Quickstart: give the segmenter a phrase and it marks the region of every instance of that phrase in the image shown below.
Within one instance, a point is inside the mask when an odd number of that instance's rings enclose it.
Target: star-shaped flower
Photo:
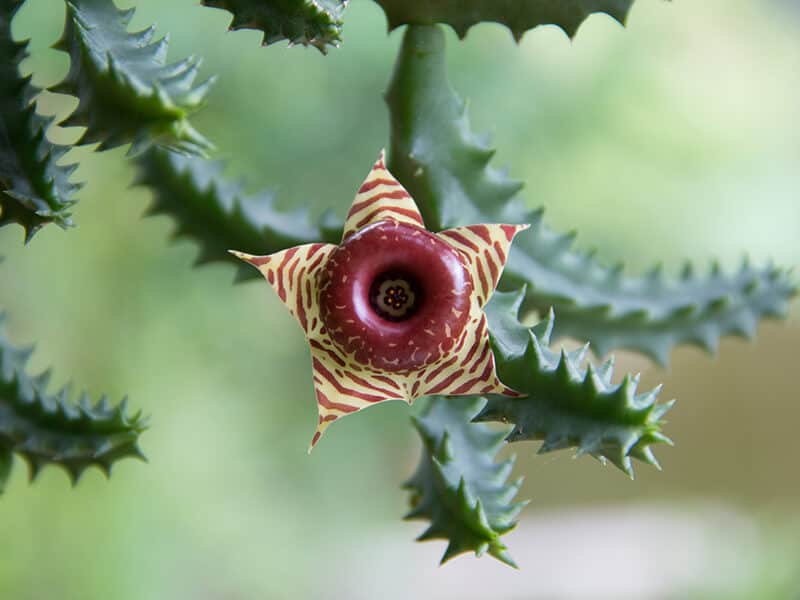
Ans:
[[[266,256],[255,256],[236,251],[231,253],[258,268],[303,329],[311,350],[313,375],[320,420],[311,444],[312,449],[328,426],[338,418],[386,400],[412,400],[429,394],[450,395],[494,394],[519,396],[497,378],[483,307],[496,288],[514,236],[529,225],[485,224],[459,227],[436,233],[428,231],[411,196],[386,168],[383,151],[356,196],[348,214],[341,245],[315,243],[298,246]]]

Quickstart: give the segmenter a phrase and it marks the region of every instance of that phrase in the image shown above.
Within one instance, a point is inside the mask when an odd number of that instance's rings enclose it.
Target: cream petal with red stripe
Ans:
[[[414,201],[402,185],[390,174],[385,165],[385,151],[382,150],[379,157],[358,192],[349,211],[344,227],[343,240],[357,231],[370,224],[385,220],[392,220],[424,228],[424,223],[421,215]]]
[[[228,251],[238,258],[255,266],[277,293],[279,298],[286,306],[308,337],[310,332],[320,328],[319,307],[317,288],[317,274],[325,266],[328,259],[337,246],[333,244],[316,243],[293,247],[270,255],[256,256],[233,250]]]
[[[442,231],[436,234],[460,251],[465,258],[473,280],[478,297],[478,301],[481,308],[486,304],[494,291],[504,268],[512,241],[517,233],[529,228],[529,225],[491,224],[481,224],[454,228]]]
[[[320,309],[318,298],[318,274],[326,266],[329,256],[337,246],[330,244],[309,244],[291,248],[271,255],[255,256],[232,250],[232,254],[256,267],[262,274],[303,330],[311,351],[313,378],[318,406],[319,418],[318,427],[311,444],[312,449],[328,425],[338,418],[385,400],[410,400],[403,379],[394,380],[359,364],[332,343],[319,315]]]
[[[356,363],[351,357],[341,352],[329,338],[319,340],[310,339],[313,377],[319,415],[317,429],[313,437],[309,448],[310,452],[333,421],[339,418],[381,402],[391,400],[407,400],[407,390],[402,379],[389,377],[385,374]]]
[[[232,250],[232,254],[258,268],[301,327],[309,344],[319,419],[309,450],[317,443],[324,432],[336,419],[387,400],[404,400],[410,404],[418,397],[431,394],[446,395],[494,394],[520,396],[497,378],[486,318],[482,308],[496,287],[514,235],[529,226],[496,224],[459,227],[436,234],[440,240],[456,251],[453,260],[462,265],[470,281],[466,289],[471,289],[466,318],[452,306],[444,304],[445,310],[456,312],[456,330],[440,323],[440,334],[431,343],[431,357],[413,368],[401,367],[382,369],[375,366],[373,360],[360,361],[343,349],[323,322],[321,296],[330,292],[320,286],[320,280],[331,273],[335,261],[334,252],[359,238],[347,239],[369,225],[384,222],[388,228],[403,228],[390,221],[412,227],[411,234],[416,237],[425,226],[415,203],[408,193],[386,169],[384,152],[380,156],[357,194],[347,218],[341,246],[320,243],[303,245],[265,256],[256,256]],[[417,346],[414,342],[435,334],[428,326],[422,324],[409,343],[410,349]]]
[[[451,356],[432,365],[415,374],[415,381],[412,387],[414,397],[429,395],[472,395],[495,394],[519,397],[520,394],[504,385],[496,375],[495,363],[488,332],[486,317],[480,309],[472,311],[470,325],[465,329],[462,337]]]

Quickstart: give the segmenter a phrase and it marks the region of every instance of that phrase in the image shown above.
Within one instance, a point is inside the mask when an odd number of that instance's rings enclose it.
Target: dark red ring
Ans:
[[[331,254],[319,280],[321,317],[329,335],[344,352],[355,355],[356,361],[389,371],[400,371],[418,368],[435,362],[451,349],[466,327],[473,290],[473,283],[457,251],[435,235],[419,227],[387,220],[366,227],[349,237]],[[387,272],[402,272],[414,279],[421,291],[420,304],[406,320],[390,321],[380,316],[370,302],[370,290],[374,280]]]

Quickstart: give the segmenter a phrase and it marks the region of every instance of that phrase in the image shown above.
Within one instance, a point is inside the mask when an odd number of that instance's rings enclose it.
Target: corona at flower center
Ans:
[[[367,226],[345,240],[332,254],[320,275],[319,288],[320,314],[330,336],[343,352],[353,355],[358,362],[391,371],[403,371],[431,364],[444,356],[460,337],[467,323],[473,289],[473,283],[457,251],[435,235],[420,227],[387,219]]]
[[[400,274],[381,274],[373,282],[370,294],[370,302],[375,311],[382,317],[389,321],[401,321],[412,316],[418,305],[418,299],[419,295],[418,286],[413,278]]]

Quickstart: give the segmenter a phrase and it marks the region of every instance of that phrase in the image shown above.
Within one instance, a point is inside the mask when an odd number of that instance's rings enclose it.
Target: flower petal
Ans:
[[[318,405],[319,418],[317,430],[313,437],[309,448],[310,452],[330,424],[338,418],[387,400],[406,400],[406,391],[403,380],[399,378],[392,378],[373,372],[354,362],[351,356],[343,355],[328,339],[318,340],[310,339],[314,387]]]
[[[337,246],[332,244],[314,243],[294,247],[270,255],[255,256],[233,250],[228,251],[238,258],[255,266],[275,290],[279,298],[283,302],[300,325],[308,338],[312,330],[321,328],[319,313],[319,303],[317,299],[317,272],[326,265],[327,259]]]
[[[495,289],[506,262],[511,242],[517,233],[528,228],[530,225],[488,224],[482,224],[459,227],[442,231],[437,235],[461,252],[466,259],[466,265],[470,271],[477,293],[479,306],[483,307],[486,303]]]
[[[413,398],[425,395],[452,395],[497,394],[519,397],[520,394],[501,383],[496,373],[495,363],[488,333],[488,326],[485,314],[476,306],[474,314],[462,338],[454,349],[448,359],[439,362],[415,374],[416,381],[411,387],[411,394]]]
[[[309,244],[291,248],[271,255],[255,256],[231,250],[231,254],[257,267],[301,326],[309,343],[312,361],[313,378],[318,406],[319,422],[309,450],[315,445],[327,427],[338,418],[385,400],[408,400],[404,378],[391,378],[380,372],[376,372],[356,362],[354,357],[343,353],[333,344],[321,318],[318,297],[318,272],[326,267],[329,257],[337,246],[330,244]]]
[[[385,151],[382,150],[376,162],[358,192],[351,206],[344,228],[343,240],[362,228],[369,224],[388,219],[417,226],[424,227],[423,219],[414,201],[402,185],[390,174],[385,165]]]

